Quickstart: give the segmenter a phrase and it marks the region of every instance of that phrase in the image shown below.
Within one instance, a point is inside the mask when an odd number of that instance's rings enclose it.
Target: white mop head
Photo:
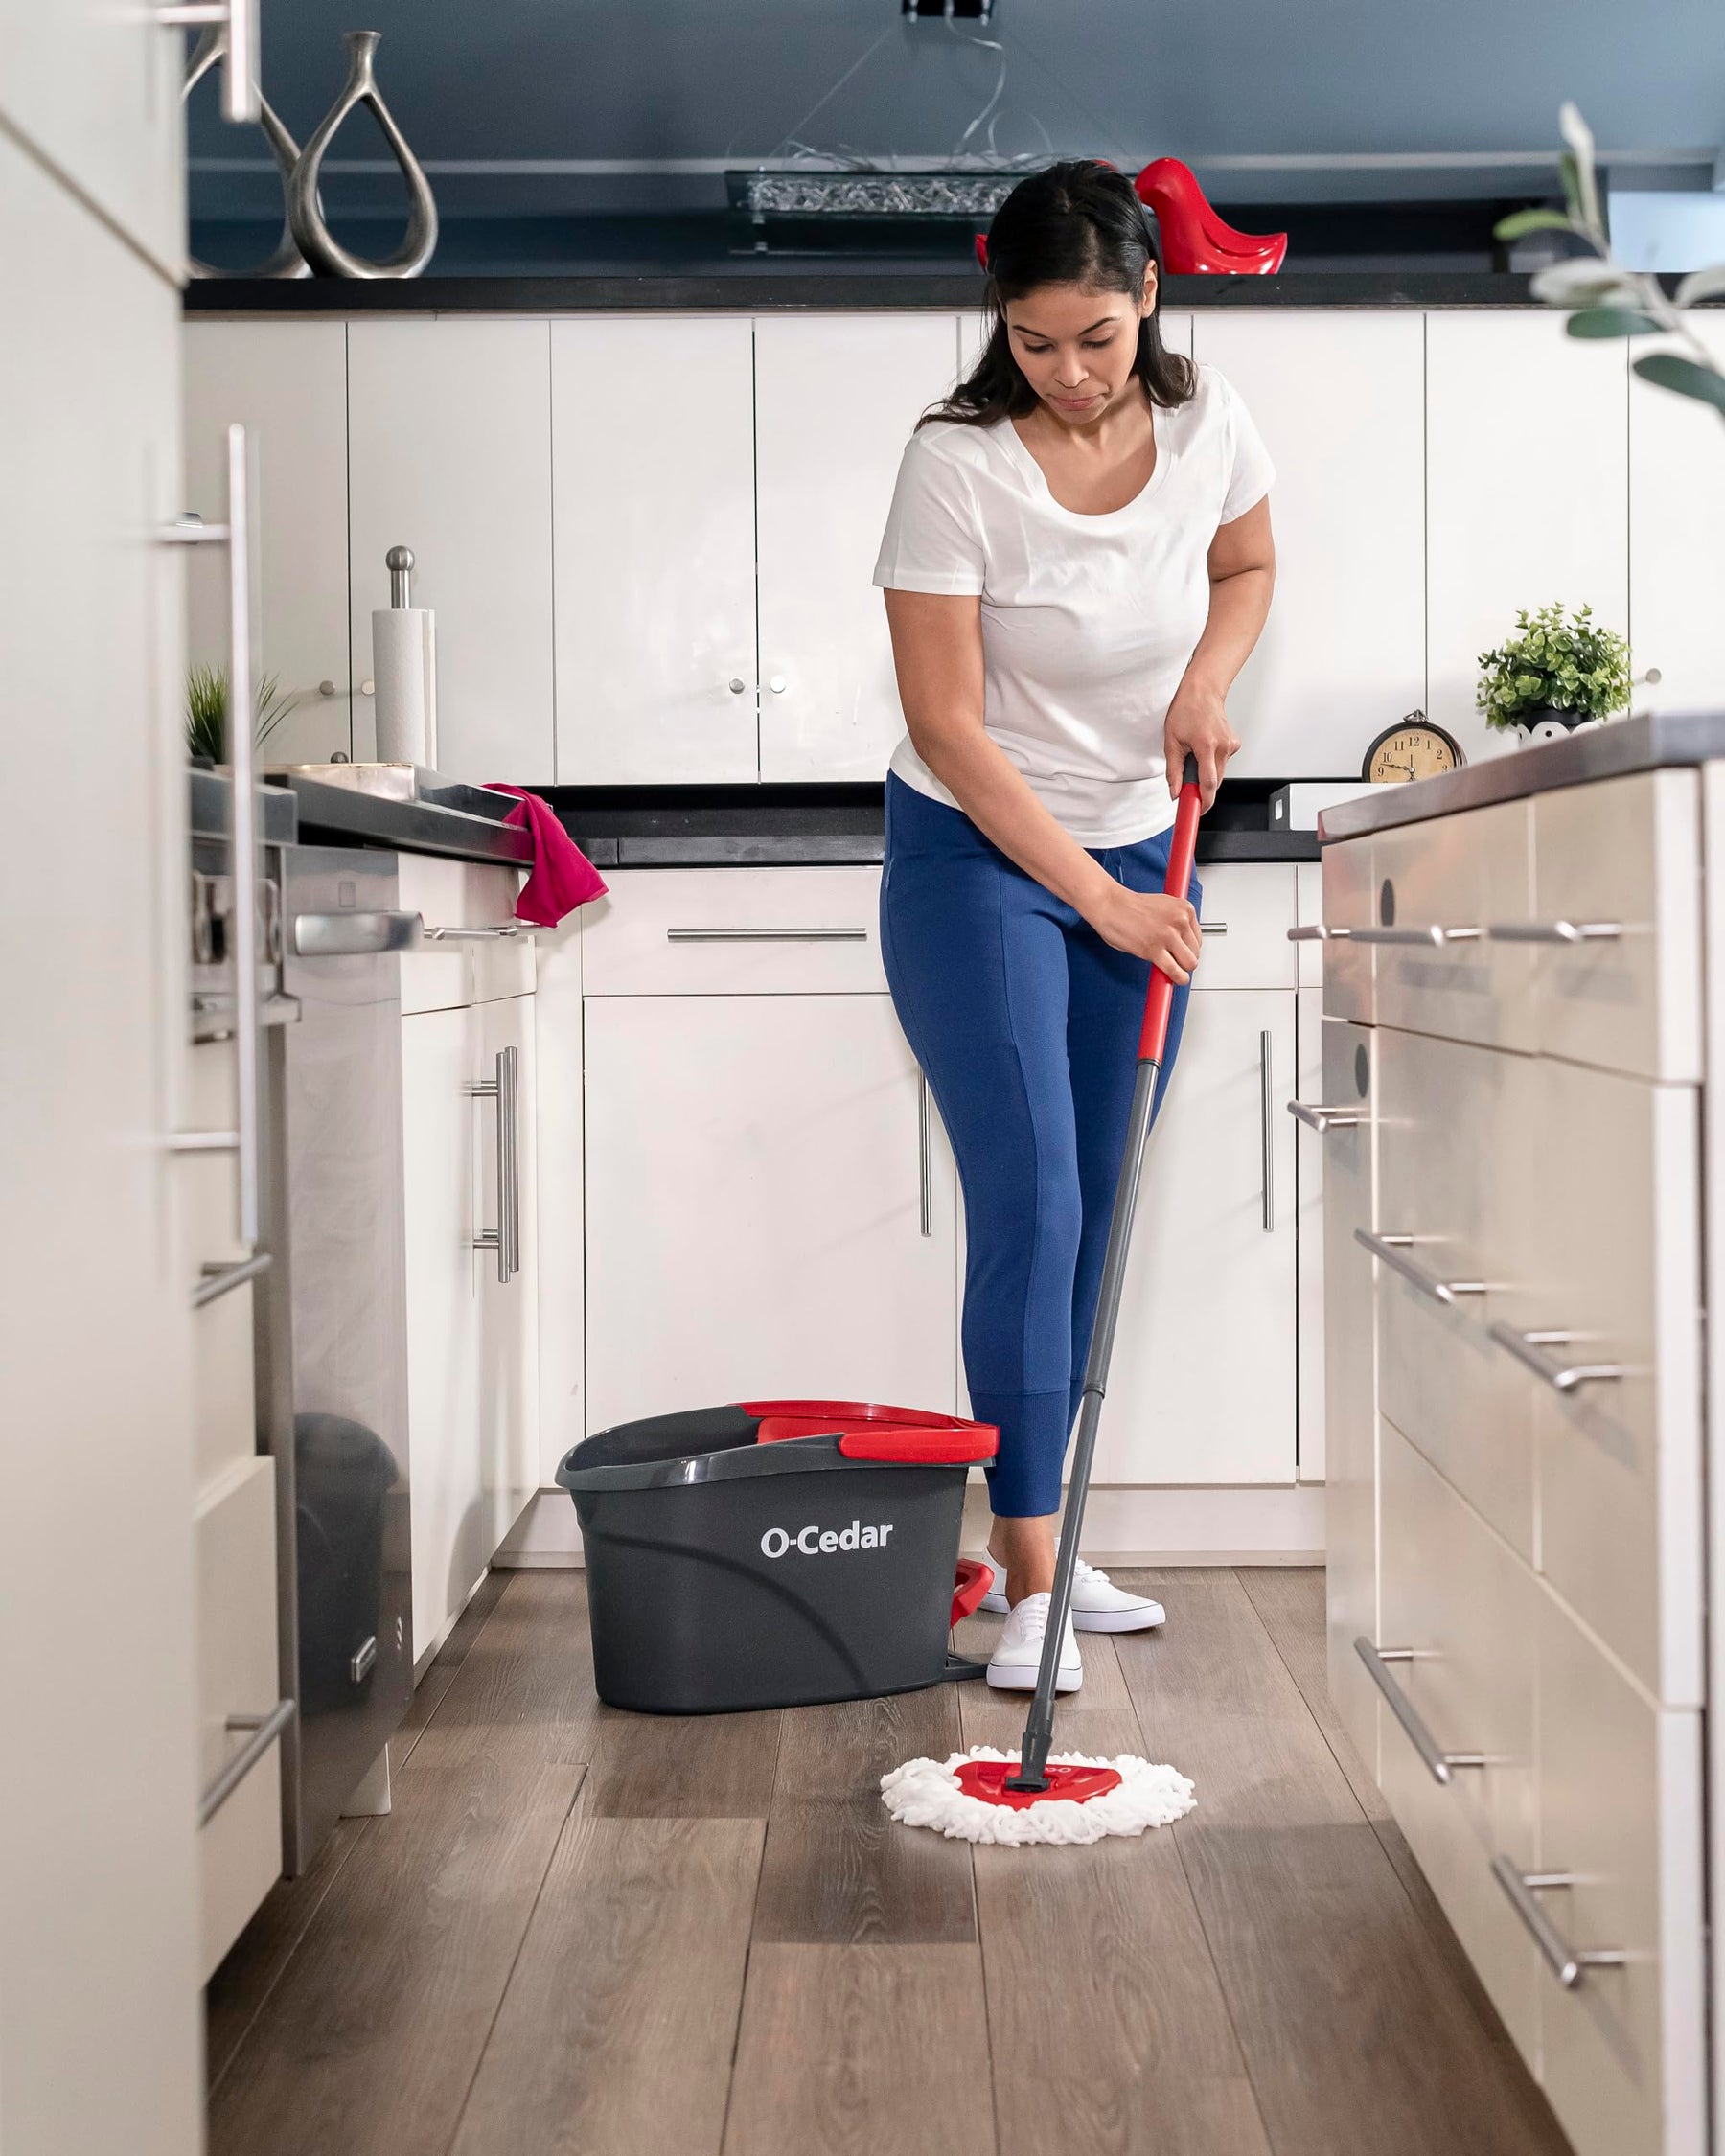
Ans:
[[[1119,1784],[1086,1801],[1048,1798],[1021,1808],[994,1803],[965,1793],[954,1771],[968,1760],[1001,1761],[1018,1757],[986,1746],[972,1746],[968,1752],[954,1752],[944,1763],[925,1757],[910,1761],[881,1778],[883,1800],[895,1822],[978,1843],[1016,1846],[1038,1844],[1086,1845],[1111,1835],[1136,1836],[1149,1827],[1170,1824],[1195,1807],[1194,1783],[1170,1766],[1154,1765],[1128,1754],[1108,1760],[1071,1753],[1050,1755],[1049,1764],[1111,1768],[1121,1777]]]

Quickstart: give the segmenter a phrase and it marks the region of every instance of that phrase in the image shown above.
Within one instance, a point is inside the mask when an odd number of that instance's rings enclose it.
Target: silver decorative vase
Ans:
[[[295,243],[286,214],[280,241],[270,257],[254,267],[229,272],[189,258],[187,270],[192,278],[204,279],[232,275],[259,279],[291,280],[309,277],[312,270]],[[296,143],[266,101],[260,96],[260,126],[281,172],[285,195],[301,153]],[[191,57],[182,89],[182,103],[204,76],[227,57],[229,33],[226,24],[206,28]]]
[[[356,279],[400,279],[419,276],[432,256],[438,238],[438,215],[427,178],[377,90],[373,63],[381,34],[360,30],[342,35],[349,52],[349,77],[338,98],[307,143],[294,165],[288,186],[288,218],[293,237],[312,270],[319,275]],[[400,249],[380,262],[371,262],[347,250],[329,233],[318,194],[318,174],[325,152],[346,118],[360,103],[369,105],[406,183],[409,195],[409,225]]]

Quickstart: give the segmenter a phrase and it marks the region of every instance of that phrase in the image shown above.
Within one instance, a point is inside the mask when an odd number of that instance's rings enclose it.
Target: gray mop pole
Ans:
[[[1034,1793],[1047,1789],[1046,1761],[1052,1743],[1056,1679],[1073,1584],[1098,1427],[1115,1340],[1145,1147],[1148,1139],[1165,1041],[1166,1008],[1159,1025],[1152,1021],[1160,983],[1171,1002],[1171,982],[1153,972],[1136,1075],[1127,1137],[1116,1191],[1095,1316],[1087,1356],[1077,1435],[1056,1564],[1049,1617],[1032,1704],[1022,1741],[1019,1772],[1005,1780],[1007,1789]],[[1196,758],[1187,755],[1165,889],[1184,897],[1189,886],[1198,808]]]

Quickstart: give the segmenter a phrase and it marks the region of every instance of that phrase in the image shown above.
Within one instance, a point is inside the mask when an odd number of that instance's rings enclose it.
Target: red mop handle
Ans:
[[[1200,805],[1198,768],[1195,756],[1188,753],[1185,758],[1163,894],[1184,898],[1188,895],[1194,861]],[[1138,1045],[1138,1061],[1160,1064],[1163,1058],[1175,983],[1160,967],[1152,969]]]

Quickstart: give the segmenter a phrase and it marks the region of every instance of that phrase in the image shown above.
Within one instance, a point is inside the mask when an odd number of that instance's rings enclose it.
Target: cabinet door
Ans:
[[[358,320],[349,326],[350,562],[354,670],[361,684],[355,709],[356,754],[361,761],[375,754],[375,715],[362,684],[374,677],[370,615],[391,602],[385,553],[399,542],[414,551],[413,601],[437,614],[437,767],[469,782],[548,783],[554,776],[549,324],[541,320]]]
[[[1323,1139],[1316,1133],[1301,1125],[1296,1135],[1298,1314],[1298,1450],[1300,1480],[1322,1483],[1325,1473],[1324,1364]],[[1323,1022],[1321,988],[1301,988],[1296,996],[1297,1081],[1272,1108],[1284,1112],[1288,1098],[1322,1101]]]
[[[1629,624],[1635,676],[1658,669],[1661,681],[1637,688],[1632,701],[1636,712],[1718,709],[1725,701],[1725,674],[1715,629],[1719,595],[1725,588],[1725,537],[1711,488],[1696,485],[1697,462],[1715,453],[1717,418],[1704,407],[1631,376],[1628,401],[1630,561]]]
[[[1622,342],[1569,339],[1562,316],[1541,311],[1455,310],[1427,315],[1428,713],[1456,736],[1469,755],[1499,752],[1506,743],[1487,732],[1475,705],[1479,654],[1515,632],[1515,611],[1560,601],[1571,609],[1589,602],[1599,623],[1622,632],[1628,626],[1627,361]]]
[[[1232,769],[1241,773],[1351,775],[1375,733],[1425,701],[1424,340],[1418,313],[1274,310],[1208,310],[1195,316],[1195,357],[1217,367],[1243,398],[1276,468],[1271,501],[1278,562],[1275,603],[1261,638],[1230,696],[1230,709],[1245,745]]]
[[[184,125],[180,104],[181,73],[189,47],[184,32],[156,27],[149,7],[116,8],[102,0],[58,0],[46,7],[33,0],[0,0],[0,116],[114,226],[146,252],[177,284],[183,280],[185,257]]]
[[[956,319],[950,314],[869,315],[760,317],[755,324],[761,774],[763,780],[878,780],[903,730],[882,597],[871,581],[902,453],[920,413],[953,384],[957,361]]]
[[[1104,1484],[1293,1482],[1296,1478],[1296,1248],[1293,1119],[1282,1110],[1295,1071],[1295,999],[1292,991],[1199,991],[1190,999],[1182,1050],[1147,1155],[1094,1475]]]
[[[413,1653],[417,1663],[437,1641],[489,1559],[479,1448],[480,1263],[487,1254],[474,1251],[477,1133],[481,1105],[468,1090],[479,1066],[477,1015],[470,1008],[413,1015],[402,1021],[411,1534],[413,1594]]]
[[[494,1080],[504,1054],[514,1051],[515,1099],[481,1100],[478,1131],[480,1218],[486,1229],[501,1226],[505,1201],[516,1209],[517,1265],[506,1281],[499,1280],[495,1252],[479,1251],[480,1337],[478,1441],[484,1511],[482,1563],[487,1563],[539,1485],[537,1118],[535,1003],[531,996],[486,1002],[475,1012],[480,1076]],[[499,1141],[499,1117],[508,1138],[507,1152]]]
[[[185,328],[186,507],[213,524],[225,516],[226,428],[238,421],[255,439],[258,475],[257,642],[261,676],[274,676],[293,707],[263,745],[268,763],[321,762],[352,753],[347,545],[347,329],[341,321],[240,321],[193,319]],[[189,656],[199,663],[227,665],[226,558],[215,549],[194,549],[188,561]]]
[[[597,1430],[638,1415],[766,1395],[863,1398],[945,1411],[953,1407],[956,1358],[954,1176],[921,1115],[921,1080],[886,996],[590,998],[586,1007],[588,1429]]]
[[[551,329],[557,650],[557,775],[564,784],[751,781],[758,776],[754,491],[753,333],[748,318],[624,317],[557,322]],[[612,402],[625,383],[631,399],[655,414],[647,433],[610,423]]]

